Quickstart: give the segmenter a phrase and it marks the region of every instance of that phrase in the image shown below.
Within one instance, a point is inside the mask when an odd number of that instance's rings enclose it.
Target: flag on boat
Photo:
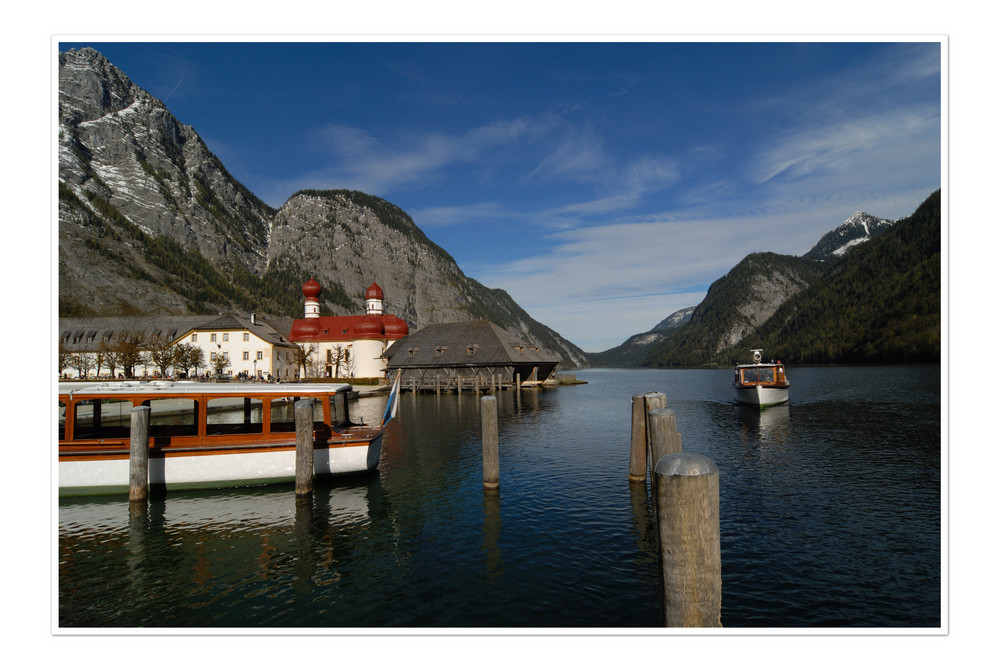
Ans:
[[[382,422],[383,426],[395,417],[398,407],[399,399],[398,401],[400,382],[401,369],[398,373],[390,392]]]

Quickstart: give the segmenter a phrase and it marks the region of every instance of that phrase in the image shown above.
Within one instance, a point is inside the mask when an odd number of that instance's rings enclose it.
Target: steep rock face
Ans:
[[[60,266],[66,268],[67,294],[89,294],[102,305],[112,309],[126,282],[109,280],[108,272],[89,272],[101,258],[120,257],[135,265],[134,280],[151,285],[150,293],[161,293],[153,287],[170,281],[140,253],[143,236],[161,237],[194,249],[215,263],[241,267],[250,272],[259,272],[265,264],[269,224],[273,211],[232,178],[191,127],[180,124],[158,100],[132,83],[124,74],[91,48],[60,53],[59,94]],[[155,297],[151,308],[183,309],[184,299],[166,294]],[[77,284],[75,278],[82,271],[97,283]],[[103,220],[105,225],[93,225],[93,217]]]
[[[322,191],[296,193],[280,208],[273,221],[268,264],[283,264],[293,258],[303,268],[314,271],[314,275],[327,293],[334,291],[349,298],[330,305],[330,310],[342,316],[363,309],[362,295],[372,281],[377,281],[386,294],[386,310],[404,319],[416,330],[435,322],[469,320],[469,297],[458,290],[456,284],[461,272],[451,257],[433,245],[401,210],[383,202],[387,214],[393,217],[397,225],[391,225],[364,202],[370,196],[346,191]]]
[[[785,301],[810,284],[813,277],[795,266],[783,263],[776,263],[766,254],[752,254],[744,259],[742,263],[735,268],[744,283],[744,292],[736,307],[736,313],[740,315],[722,332],[715,349],[716,353],[737,344],[764,324]]]
[[[385,310],[405,320],[414,331],[435,323],[488,319],[522,339],[537,342],[569,363],[582,366],[587,360],[583,352],[531,318],[503,291],[490,290],[464,275],[452,257],[428,239],[405,212],[381,199],[355,191],[336,190],[332,191],[304,191],[294,194],[280,209],[273,220],[268,258],[269,269],[282,270],[306,268],[323,287],[324,308],[340,316],[358,312],[364,308],[362,297],[366,288],[376,280],[385,293]]]
[[[713,353],[718,353],[735,345],[754,332],[773,315],[784,302],[810,284],[818,274],[802,260],[794,257],[768,253],[756,253],[748,256],[727,275],[725,287],[734,293],[736,299],[728,300],[726,306],[732,313],[728,326],[721,329],[715,342]],[[704,314],[698,314],[697,309],[692,319],[704,318]]]

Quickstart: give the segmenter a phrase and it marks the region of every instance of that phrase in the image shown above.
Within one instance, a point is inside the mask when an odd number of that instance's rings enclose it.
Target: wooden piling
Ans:
[[[646,482],[646,465],[647,457],[646,446],[645,407],[642,395],[632,396],[631,452],[630,450],[629,481],[635,483]]]
[[[131,408],[130,421],[129,493],[130,502],[144,501],[148,498],[149,444],[149,433],[150,407],[145,406]],[[94,405],[95,413],[100,413],[100,403]]]
[[[649,437],[648,449],[650,466],[655,472],[655,464],[665,455],[680,452],[680,444],[676,434],[676,415],[672,410],[664,408],[649,409],[646,415],[647,430]]]
[[[721,627],[721,554],[719,516],[719,470],[713,461],[705,456],[687,453],[667,454],[659,459],[654,469],[664,594],[665,622],[666,627]]]
[[[294,407],[294,417],[296,432],[295,496],[304,496],[311,495],[313,491],[313,477],[314,469],[313,410],[314,400],[309,398],[296,401]]]
[[[482,430],[483,465],[483,480],[484,490],[489,491],[497,490],[499,486],[498,422],[496,397],[492,395],[482,396],[480,402],[481,408]]]

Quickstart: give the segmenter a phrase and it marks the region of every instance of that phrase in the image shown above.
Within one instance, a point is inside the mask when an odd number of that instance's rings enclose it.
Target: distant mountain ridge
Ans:
[[[59,316],[174,315],[234,312],[256,313],[262,318],[288,318],[302,315],[302,284],[312,276],[322,284],[321,309],[335,316],[364,312],[363,290],[375,280],[385,291],[386,309],[418,329],[432,323],[488,319],[518,337],[538,343],[571,366],[586,364],[586,353],[531,317],[504,291],[488,288],[464,275],[451,256],[429,240],[404,211],[379,197],[349,190],[299,191],[275,211],[234,179],[191,127],[179,123],[161,102],[136,85],[95,50],[87,48],[59,54]]]
[[[749,348],[764,348],[768,355],[779,355],[785,362],[926,362],[940,359],[940,191],[935,192],[910,216],[895,222],[858,212],[827,234],[803,257],[764,253],[751,254],[711,285],[704,300],[695,307],[676,312],[648,332],[635,335],[618,347],[589,356],[593,366],[699,366],[709,364],[730,364],[745,359]]]

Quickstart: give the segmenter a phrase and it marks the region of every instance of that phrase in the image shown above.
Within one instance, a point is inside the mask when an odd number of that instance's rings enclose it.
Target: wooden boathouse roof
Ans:
[[[478,367],[492,366],[497,367],[554,367],[560,360],[556,355],[534,344],[521,340],[488,320],[446,323],[430,325],[393,343],[384,354],[389,370],[400,369]]]

